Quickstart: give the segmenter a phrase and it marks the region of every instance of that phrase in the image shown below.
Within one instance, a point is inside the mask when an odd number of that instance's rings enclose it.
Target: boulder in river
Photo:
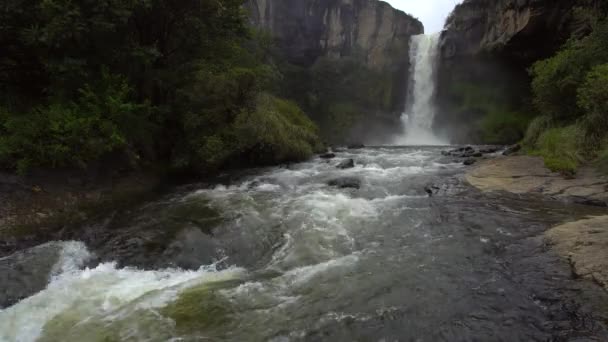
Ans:
[[[499,148],[497,147],[488,147],[486,148],[480,149],[480,152],[484,154],[491,154],[495,153],[499,151]]]
[[[320,158],[325,159],[332,159],[336,157],[336,155],[334,153],[330,152],[326,153],[325,153],[321,155],[320,154]]]
[[[30,296],[44,289],[48,284],[49,280],[52,275],[60,273],[64,271],[65,265],[59,265],[63,262],[72,267],[80,267],[93,257],[86,252],[81,252],[78,259],[80,250],[86,251],[84,244],[77,242],[50,242],[29,249],[17,252],[9,256],[0,259],[0,308],[6,308],[16,303],[22,299]]]
[[[349,150],[350,149],[360,149],[365,148],[365,145],[363,144],[358,143],[356,144],[351,144],[347,146]]]
[[[346,159],[338,164],[336,167],[339,169],[347,169],[354,168],[355,164],[355,163],[353,159]]]
[[[473,158],[468,158],[470,159],[466,159],[463,163],[464,165],[469,166],[470,166],[476,163],[477,161],[477,160]]]
[[[341,188],[350,188],[359,189],[361,186],[361,180],[357,178],[351,177],[344,177],[342,178],[338,178],[330,180],[327,184],[330,186]]]

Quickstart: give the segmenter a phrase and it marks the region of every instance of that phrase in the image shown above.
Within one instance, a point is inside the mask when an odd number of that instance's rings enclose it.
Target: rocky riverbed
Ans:
[[[542,159],[538,157],[526,156],[508,156],[484,161],[466,173],[466,178],[469,183],[481,190],[487,192],[502,191],[520,195],[535,195],[561,202],[579,204],[604,208],[608,206],[608,178],[591,167],[583,167],[574,177],[568,177],[552,172],[545,167]],[[608,209],[604,214],[570,222],[565,222],[552,228],[545,234],[551,247],[570,262],[573,273],[578,277],[586,278],[594,281],[608,290]]]
[[[546,232],[553,227],[602,215],[606,208],[552,200],[540,195],[478,190],[466,181],[467,173],[491,161],[495,152],[477,157],[474,167],[462,164],[466,156],[442,155],[440,147],[370,147],[335,151],[333,158],[316,158],[304,163],[249,171],[211,184],[196,183],[178,187],[137,204],[101,214],[80,224],[34,240],[13,239],[16,250],[0,258],[0,341],[111,341],[134,340],[161,341],[328,341],[378,340],[449,341],[608,341],[608,293],[584,275],[576,276],[558,241],[570,241],[563,248],[581,245],[577,240],[550,241]],[[598,269],[589,266],[590,279],[599,282]],[[481,149],[475,147],[461,151],[464,155]],[[597,228],[588,228],[587,235],[596,234]]]

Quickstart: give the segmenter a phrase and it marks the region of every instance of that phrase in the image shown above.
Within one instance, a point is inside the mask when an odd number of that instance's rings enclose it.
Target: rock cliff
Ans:
[[[246,4],[253,24],[270,32],[286,55],[290,62],[302,65],[312,65],[318,57],[325,56],[336,58],[351,56],[361,59],[368,66],[377,69],[401,67],[408,56],[410,36],[423,33],[424,29],[421,22],[381,1],[373,0],[249,0]]]
[[[248,0],[245,5],[253,25],[269,33],[274,39],[286,85],[282,87],[284,97],[294,99],[319,125],[325,140],[332,143],[380,143],[391,134],[401,131],[399,118],[404,108],[410,69],[409,60],[410,37],[425,32],[422,23],[408,14],[395,9],[385,2],[374,0]]]
[[[454,9],[447,21],[441,39],[441,62],[437,92],[439,109],[436,124],[436,128],[450,135],[453,143],[482,143],[503,144],[512,143],[522,138],[528,113],[533,112],[530,103],[530,80],[527,70],[534,62],[553,55],[574,31],[584,29],[574,18],[573,9],[578,0],[465,0]]]
[[[442,56],[446,59],[472,56],[487,53],[506,58],[516,63],[528,64],[553,53],[570,35],[572,31],[572,9],[576,2],[575,0],[465,0],[462,4],[458,5],[448,19],[442,38]]]

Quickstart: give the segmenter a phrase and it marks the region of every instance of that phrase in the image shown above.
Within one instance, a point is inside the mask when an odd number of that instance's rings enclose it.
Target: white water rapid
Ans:
[[[436,109],[434,103],[436,72],[440,33],[430,35],[419,35],[411,37],[410,56],[410,78],[409,91],[406,109],[401,118],[404,128],[403,134],[395,139],[394,145],[447,145],[448,142],[436,136],[432,130]]]

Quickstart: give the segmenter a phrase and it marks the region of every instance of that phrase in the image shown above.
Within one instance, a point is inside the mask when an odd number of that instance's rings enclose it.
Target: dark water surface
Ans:
[[[573,279],[569,266],[547,247],[541,233],[553,225],[596,213],[589,208],[500,193],[483,194],[463,182],[465,167],[441,156],[439,148],[371,148],[339,152],[337,159],[327,162],[319,159],[285,168],[264,169],[226,185],[185,187],[164,198],[112,216],[64,236],[75,241],[57,243],[57,261],[48,274],[49,284],[44,290],[0,312],[0,341],[301,341],[608,341],[606,318],[608,295],[594,284]],[[341,176],[361,180],[361,189],[341,189],[328,186],[328,182]],[[346,158],[356,159],[356,168],[338,171],[334,165]],[[435,185],[435,194],[430,198],[424,190],[427,185]]]

